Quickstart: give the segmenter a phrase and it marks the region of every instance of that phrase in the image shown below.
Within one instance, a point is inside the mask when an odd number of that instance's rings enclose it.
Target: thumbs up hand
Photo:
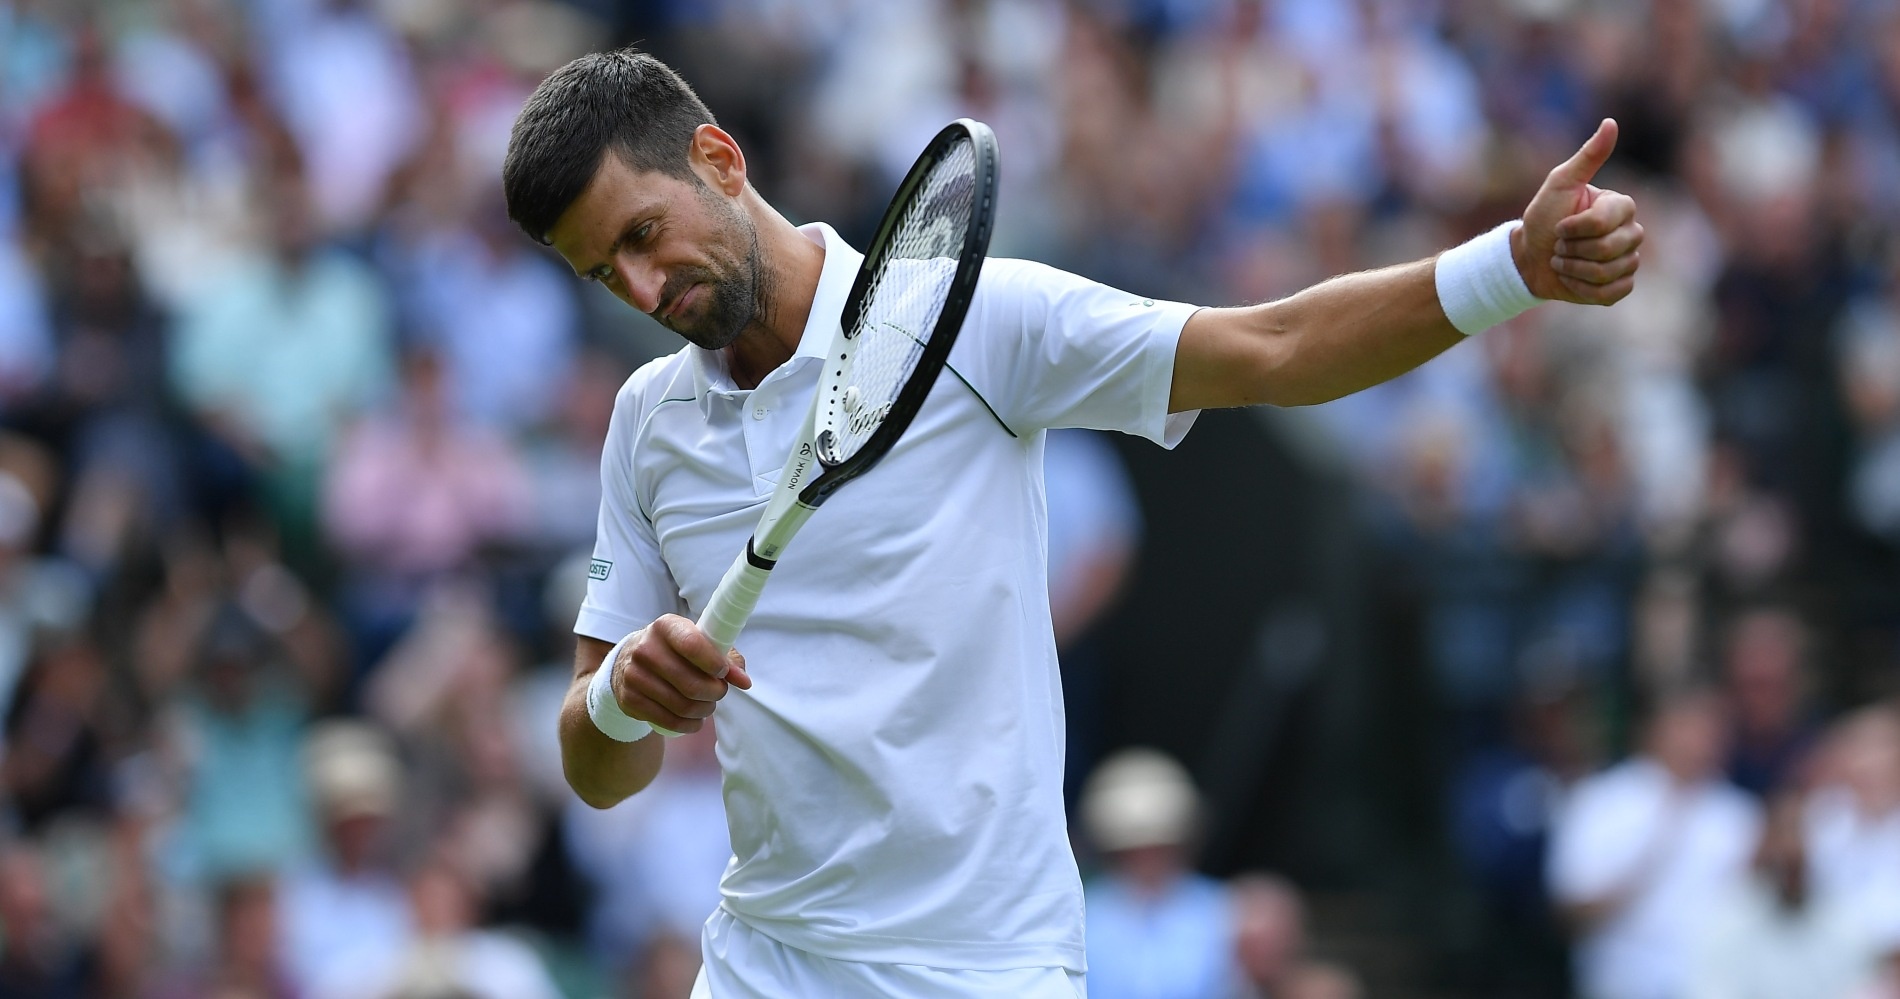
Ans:
[[[1552,170],[1523,214],[1523,224],[1511,236],[1513,258],[1530,291],[1540,298],[1584,304],[1610,305],[1622,299],[1633,290],[1644,230],[1635,220],[1636,203],[1628,195],[1598,188],[1589,183],[1611,154],[1618,134],[1615,121],[1607,119],[1572,157]]]

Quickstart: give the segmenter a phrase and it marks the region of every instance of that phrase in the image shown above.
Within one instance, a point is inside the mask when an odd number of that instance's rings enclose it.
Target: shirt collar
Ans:
[[[805,358],[822,358],[827,352],[839,325],[843,308],[864,256],[853,248],[827,223],[815,222],[798,227],[802,235],[825,247],[825,259],[807,322],[792,358],[766,377],[798,365]],[[711,400],[714,394],[730,396],[740,391],[730,378],[723,353],[689,345],[688,350],[692,357],[695,385],[695,396],[703,416],[711,418]]]

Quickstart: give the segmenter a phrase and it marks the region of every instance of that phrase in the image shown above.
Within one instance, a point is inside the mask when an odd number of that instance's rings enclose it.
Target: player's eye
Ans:
[[[639,227],[634,233],[634,240],[637,242],[644,242],[651,236],[654,227],[652,223],[646,223]]]
[[[584,275],[584,279],[604,284],[611,279],[613,273],[611,265],[603,264]]]

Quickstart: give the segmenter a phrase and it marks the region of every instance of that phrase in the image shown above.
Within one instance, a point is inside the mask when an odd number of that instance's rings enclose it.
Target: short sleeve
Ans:
[[[1176,347],[1182,327],[1198,307],[1133,295],[1045,265],[1021,260],[993,259],[986,262],[965,327],[950,357],[950,368],[976,392],[1010,431],[1018,435],[1065,427],[1122,431],[1172,447],[1185,436],[1197,413],[1168,414]]]
[[[631,460],[638,422],[638,409],[629,403],[630,394],[624,391],[612,417],[601,460],[602,496],[586,594],[574,628],[576,634],[614,643],[660,616],[685,610],[678,589],[662,559],[652,523],[640,507],[631,472]]]

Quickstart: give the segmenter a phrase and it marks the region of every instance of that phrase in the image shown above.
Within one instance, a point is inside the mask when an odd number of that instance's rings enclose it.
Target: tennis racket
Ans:
[[[732,645],[752,613],[774,566],[795,534],[834,491],[874,467],[889,452],[915,417],[943,368],[967,312],[987,250],[993,222],[998,165],[997,142],[988,125],[960,118],[935,136],[901,183],[871,242],[847,300],[812,405],[754,533],[713,593],[696,625],[725,653]]]

